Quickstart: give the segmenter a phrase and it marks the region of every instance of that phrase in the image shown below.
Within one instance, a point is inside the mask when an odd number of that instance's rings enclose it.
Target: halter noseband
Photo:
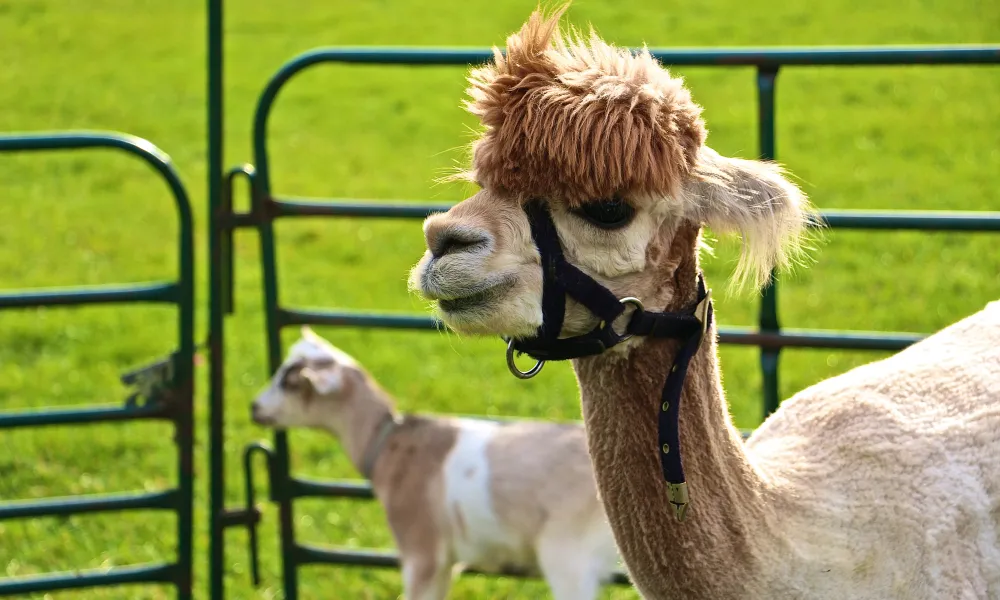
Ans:
[[[542,323],[534,337],[525,339],[507,339],[507,365],[517,378],[529,379],[538,373],[546,361],[561,360],[597,355],[636,335],[680,340],[681,344],[662,389],[658,429],[659,452],[663,476],[667,483],[668,499],[674,508],[676,519],[685,520],[689,499],[680,453],[678,422],[680,398],[689,362],[698,349],[713,317],[711,293],[706,289],[702,273],[698,277],[698,299],[692,307],[678,312],[648,312],[638,299],[630,297],[619,299],[606,288],[565,259],[556,228],[547,207],[541,201],[533,200],[524,206],[530,225],[533,239],[540,254],[543,272]],[[565,314],[565,301],[567,294],[600,319],[599,325],[588,333],[568,338],[559,338]],[[520,371],[513,362],[515,353],[528,355],[537,360],[536,365],[527,371]],[[623,333],[614,332],[613,324],[631,305],[634,310]]]

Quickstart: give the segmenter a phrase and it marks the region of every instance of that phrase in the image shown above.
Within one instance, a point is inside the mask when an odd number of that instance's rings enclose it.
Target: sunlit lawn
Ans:
[[[821,208],[996,210],[1000,159],[1000,71],[990,66],[962,67],[787,68],[778,80],[778,154]],[[205,16],[200,2],[0,0],[0,132],[74,128],[122,130],[147,138],[172,155],[192,196],[197,220],[199,297],[198,340],[206,332]],[[276,194],[451,201],[468,191],[433,181],[462,158],[473,121],[461,111],[463,69],[325,66],[303,74],[280,96],[269,134]],[[114,153],[0,156],[0,288],[134,281],[174,276],[176,219],[165,188],[143,165]],[[782,324],[787,327],[932,332],[1000,297],[1000,253],[996,235],[830,232],[812,267],[785,278],[779,294]],[[984,1],[906,3],[829,0],[812,4],[718,0],[684,4],[579,0],[569,16],[578,25],[591,21],[608,39],[625,45],[698,46],[996,42],[1000,36],[1000,4]],[[291,5],[247,0],[227,6],[226,165],[252,160],[249,131],[256,98],[270,74],[295,53],[320,45],[487,45],[501,42],[533,9],[533,2],[297,2]],[[173,315],[165,309],[115,308],[0,313],[0,406],[4,409],[109,401],[125,398],[117,374],[176,347]],[[568,365],[551,364],[538,379],[523,383],[507,375],[499,340],[465,340],[451,334],[318,329],[365,363],[406,410],[579,419],[578,397]],[[283,304],[422,313],[426,307],[406,293],[406,271],[423,250],[418,222],[313,221],[278,225]],[[163,425],[108,425],[0,433],[0,500],[168,487],[175,478],[171,431]],[[132,514],[0,522],[0,570],[10,575],[161,560],[173,557],[173,520],[167,515]],[[230,503],[242,503],[241,447],[269,434],[248,422],[248,400],[266,379],[258,241],[252,232],[237,235],[236,314],[228,320],[227,445]],[[757,148],[754,73],[748,68],[686,68],[681,71],[706,111],[711,145],[721,152],[752,158]],[[306,501],[296,506],[299,539],[315,543],[388,548],[392,544],[379,507],[369,503]],[[397,572],[311,566],[302,571],[302,598],[394,598],[401,590]],[[258,592],[250,586],[244,533],[227,535],[230,598],[281,597],[275,509],[268,505],[261,530],[264,583]],[[753,428],[760,416],[759,354],[750,348],[723,349],[724,382],[738,425]],[[781,395],[884,354],[789,350],[782,357]],[[204,366],[198,377],[197,590],[207,598],[207,403]],[[320,478],[355,477],[337,443],[319,434],[292,434],[293,469]],[[724,241],[707,265],[722,325],[754,325],[757,299],[721,295],[737,247]],[[454,598],[546,598],[544,583],[477,577],[456,582]],[[165,598],[166,587],[60,593],[52,598]],[[620,588],[604,598],[636,598]]]

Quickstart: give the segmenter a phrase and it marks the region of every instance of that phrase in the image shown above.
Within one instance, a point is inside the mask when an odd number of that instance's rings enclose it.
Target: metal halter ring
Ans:
[[[527,371],[521,371],[516,365],[514,361],[514,341],[512,337],[508,342],[506,354],[507,365],[511,373],[516,377],[520,379],[530,379],[539,373],[544,365],[545,360],[538,360],[534,366]]]
[[[634,306],[636,312],[640,312],[644,310],[644,307],[642,303],[638,298],[632,297],[626,297],[619,300],[622,305],[628,305],[630,304]],[[619,343],[626,340],[630,339],[634,334],[630,333],[626,332],[619,340]]]

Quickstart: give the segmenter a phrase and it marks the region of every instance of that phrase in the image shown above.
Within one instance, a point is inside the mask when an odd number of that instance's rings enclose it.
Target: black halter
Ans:
[[[684,521],[689,499],[680,453],[678,423],[680,397],[689,362],[697,350],[712,320],[713,314],[710,290],[706,290],[702,273],[698,278],[698,299],[692,307],[678,312],[653,312],[645,310],[639,299],[629,297],[619,299],[607,289],[565,259],[555,226],[547,207],[541,201],[530,201],[524,208],[530,223],[532,235],[541,257],[543,273],[543,321],[534,337],[526,339],[508,339],[507,364],[514,376],[524,379],[531,378],[539,372],[546,361],[579,358],[599,354],[635,335],[681,340],[681,345],[663,387],[659,415],[658,442],[663,476],[668,485],[668,497],[678,520]],[[567,295],[584,306],[600,319],[598,326],[586,334],[567,338],[559,338],[565,314],[565,300]],[[539,361],[531,370],[522,373],[514,364],[514,353],[529,355]],[[634,310],[623,333],[619,334],[613,328],[614,321],[624,314],[628,306],[633,306]]]

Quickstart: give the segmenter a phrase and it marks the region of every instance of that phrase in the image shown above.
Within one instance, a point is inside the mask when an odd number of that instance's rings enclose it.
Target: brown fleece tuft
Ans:
[[[536,9],[520,30],[506,39],[506,56],[495,46],[493,62],[470,71],[467,110],[479,117],[486,130],[472,145],[472,169],[458,176],[522,200],[532,197],[560,200],[574,207],[588,200],[609,198],[615,195],[657,197],[678,193],[684,177],[695,169],[698,152],[707,137],[700,106],[694,103],[681,78],[672,77],[645,49],[635,54],[602,41],[592,30],[588,41],[572,30],[565,38],[557,28],[565,6],[546,17]]]

